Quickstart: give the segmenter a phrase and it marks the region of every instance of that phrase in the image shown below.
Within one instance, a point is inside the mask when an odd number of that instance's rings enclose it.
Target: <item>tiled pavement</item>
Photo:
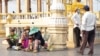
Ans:
[[[77,51],[78,48],[68,50],[67,48],[67,50],[57,51],[51,51],[53,52],[46,51],[44,50],[38,53],[29,52],[19,51],[10,50],[6,50],[7,45],[2,45],[1,42],[2,40],[0,38],[0,56],[82,56],[82,55],[78,54]],[[95,45],[94,50],[95,48],[94,52],[95,52],[93,56],[100,56],[100,43],[99,45]],[[85,50],[85,55],[83,55],[84,56],[89,56],[87,55],[88,49]]]

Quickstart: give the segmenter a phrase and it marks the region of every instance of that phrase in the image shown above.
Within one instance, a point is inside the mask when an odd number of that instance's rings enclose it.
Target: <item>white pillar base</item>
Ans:
[[[59,27],[61,28],[57,27],[58,28],[55,27],[51,27],[53,28],[48,28],[48,31],[50,35],[48,42],[48,48],[50,51],[53,50],[62,50],[66,48],[66,44],[67,36],[67,28],[65,27],[66,28],[61,27],[63,28]],[[66,30],[66,31],[65,32],[65,30]]]

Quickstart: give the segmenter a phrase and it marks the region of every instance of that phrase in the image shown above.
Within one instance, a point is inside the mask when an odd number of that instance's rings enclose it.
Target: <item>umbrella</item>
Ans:
[[[29,35],[31,35],[36,33],[40,30],[39,29],[38,27],[32,27],[30,30]]]

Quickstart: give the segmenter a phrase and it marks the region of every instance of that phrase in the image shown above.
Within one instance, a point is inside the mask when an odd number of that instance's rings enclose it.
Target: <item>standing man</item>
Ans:
[[[78,9],[76,9],[75,12],[72,17],[72,20],[74,24],[74,29],[73,29],[76,39],[76,43],[77,47],[80,47],[80,43],[81,39],[80,34],[80,26],[81,22],[80,15],[80,10]]]
[[[95,33],[95,28],[96,22],[96,18],[95,13],[94,15],[91,11],[90,13],[90,9],[89,6],[85,5],[83,9],[85,12],[82,18],[82,24],[81,28],[82,32],[82,45],[81,45],[79,53],[83,55],[84,54],[84,50],[86,46],[87,42],[89,45],[90,50],[88,54],[91,55],[93,54],[93,46],[94,48],[93,44],[94,46]]]

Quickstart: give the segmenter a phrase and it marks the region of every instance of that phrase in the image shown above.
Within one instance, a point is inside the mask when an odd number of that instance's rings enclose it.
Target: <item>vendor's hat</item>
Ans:
[[[32,27],[30,30],[29,35],[31,35],[36,33],[40,30],[39,29],[38,27]]]
[[[30,26],[26,26],[25,25],[24,30],[29,30],[30,28]]]

